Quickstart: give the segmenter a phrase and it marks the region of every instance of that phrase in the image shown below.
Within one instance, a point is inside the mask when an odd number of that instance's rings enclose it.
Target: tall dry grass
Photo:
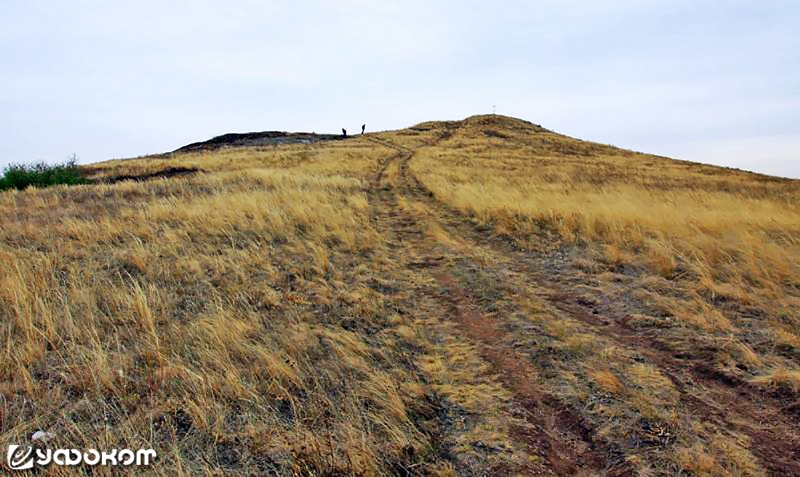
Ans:
[[[800,186],[798,182],[640,154],[568,138],[515,120],[479,117],[466,120],[453,136],[434,147],[421,149],[410,167],[414,174],[439,200],[510,237],[529,249],[540,250],[555,243],[584,246],[612,272],[638,276],[639,296],[660,303],[661,312],[677,318],[678,327],[698,330],[718,347],[717,364],[753,382],[776,382],[763,377],[782,369],[800,370]]]
[[[704,388],[680,389],[671,371],[645,359],[636,346],[616,341],[546,303],[535,279],[509,269],[500,252],[455,235],[432,201],[404,194],[403,181],[417,179],[440,201],[542,258],[557,252],[572,261],[557,272],[579,276],[611,300],[621,300],[633,311],[625,322],[690,357],[770,392],[797,395],[800,363],[800,193],[796,182],[664,159],[571,139],[523,122],[500,117],[477,117],[461,122],[424,124],[405,130],[315,145],[240,148],[102,163],[86,167],[93,179],[149,175],[172,167],[197,168],[196,174],[166,179],[0,193],[0,443],[25,443],[37,429],[55,433],[55,445],[97,449],[152,447],[160,454],[154,474],[347,475],[456,475],[467,472],[503,475],[513,468],[548,470],[548,462],[522,436],[533,431],[513,386],[502,382],[479,343],[464,334],[428,270],[407,266],[432,249],[497,329],[496,345],[530,363],[531,376],[517,377],[551,394],[592,425],[593,439],[613,444],[641,475],[764,475],[747,436],[687,411],[685,396],[716,403]],[[384,161],[398,153],[390,144],[416,151],[408,166],[414,178],[404,178],[399,159],[384,170],[384,182],[395,186],[396,210],[380,210],[372,184]],[[390,228],[397,218],[434,244],[427,250]],[[546,434],[576,433],[550,415]]]
[[[391,330],[408,326],[410,318],[388,319],[387,298],[376,284],[382,269],[362,265],[385,260],[385,239],[373,227],[365,189],[386,151],[360,143],[327,148],[251,149],[181,156],[171,161],[142,159],[91,166],[96,176],[141,175],[169,166],[200,167],[206,172],[183,178],[0,193],[0,442],[26,444],[35,430],[55,433],[55,444],[98,449],[153,447],[160,455],[152,473],[190,475],[223,471],[267,475],[382,475],[409,465],[427,469],[448,468],[448,460],[436,452],[431,436],[422,432],[416,417],[433,398],[419,371],[402,357],[408,344]],[[53,475],[69,470],[52,467]],[[426,346],[418,337],[414,346]]]

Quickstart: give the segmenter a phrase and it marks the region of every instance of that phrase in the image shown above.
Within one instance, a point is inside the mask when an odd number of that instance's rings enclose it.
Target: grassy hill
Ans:
[[[560,475],[712,475],[729,476],[800,475],[800,182],[664,158],[573,139],[517,119],[479,115],[462,121],[429,122],[407,129],[312,143],[218,148],[86,166],[89,176],[109,184],[0,192],[0,444],[26,444],[37,429],[54,433],[53,446],[103,449],[153,447],[160,456],[150,472],[157,475]]]

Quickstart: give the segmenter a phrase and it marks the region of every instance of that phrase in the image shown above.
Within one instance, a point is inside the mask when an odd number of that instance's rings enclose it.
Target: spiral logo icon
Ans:
[[[17,453],[18,445],[10,445],[9,447],[7,459],[9,467],[13,470],[24,470],[32,468],[34,465],[34,460],[32,454],[33,450],[32,447],[28,447],[26,451],[22,449]]]

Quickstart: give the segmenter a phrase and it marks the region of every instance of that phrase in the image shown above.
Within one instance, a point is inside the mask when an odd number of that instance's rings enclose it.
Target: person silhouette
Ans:
[[[365,129],[366,125],[364,123],[362,126],[362,130],[361,134],[363,135],[365,133]]]
[[[345,128],[342,128],[342,135],[343,137],[347,137],[347,133]]]

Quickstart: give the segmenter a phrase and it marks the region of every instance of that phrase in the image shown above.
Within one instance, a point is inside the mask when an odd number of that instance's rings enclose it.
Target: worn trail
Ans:
[[[508,333],[525,333],[482,313],[480,302],[457,279],[465,261],[488,281],[502,274],[520,284],[555,315],[581,323],[593,334],[601,336],[638,355],[668,377],[680,394],[681,408],[697,422],[710,421],[722,429],[747,436],[749,449],[771,475],[800,475],[800,433],[786,430],[800,429],[800,420],[795,405],[710,369],[696,357],[688,357],[661,340],[657,333],[628,326],[631,304],[612,301],[598,292],[590,277],[576,271],[562,251],[532,252],[521,249],[510,239],[495,235],[489,228],[476,223],[468,216],[445,205],[434,197],[409,169],[416,151],[381,140],[379,144],[397,151],[383,165],[373,184],[382,210],[393,217],[391,226],[396,237],[419,257],[411,266],[424,266],[439,285],[438,300],[450,318],[458,323],[466,338],[480,344],[484,359],[489,362],[503,384],[516,398],[516,404],[525,410],[530,427],[518,430],[518,438],[528,440],[532,449],[543,450],[555,474],[572,475],[580,471],[610,475],[626,475],[633,472],[626,462],[626,451],[613,446],[598,437],[590,419],[537,384],[537,372],[528,354],[509,345]],[[452,260],[443,260],[441,256],[457,256],[462,263],[457,266]],[[417,206],[399,207],[400,201]],[[512,301],[519,297],[505,296]]]
[[[387,192],[425,206],[406,214],[405,222],[432,225],[461,246],[458,251],[463,257],[481,260],[478,270],[490,262],[518,282],[530,284],[537,298],[548,305],[552,312],[582,323],[594,334],[611,340],[621,347],[635,351],[669,378],[680,393],[681,406],[698,421],[711,420],[724,429],[746,435],[749,439],[749,448],[767,470],[775,475],[800,475],[800,433],[785,430],[800,428],[800,419],[794,405],[745,383],[711,370],[696,358],[689,358],[660,339],[657,333],[628,326],[629,304],[610,301],[593,287],[589,277],[570,268],[567,258],[560,252],[531,252],[520,249],[512,240],[496,236],[487,227],[474,223],[470,217],[439,202],[410,171],[409,164],[414,155],[412,150],[385,143],[399,152],[388,162],[397,163],[397,175],[391,183],[383,181]],[[546,424],[575,431],[586,445],[581,455],[567,453],[563,442],[550,442],[547,438],[559,432],[545,431],[527,437],[543,440],[552,451],[550,459],[558,473],[570,472],[578,468],[601,469],[614,472],[628,472],[625,467],[613,467],[623,459],[614,460],[614,455],[621,453],[594,438],[591,423],[580,414],[532,384],[536,373],[526,356],[504,346],[503,332],[494,321],[482,315],[467,291],[460,287],[451,269],[440,264],[430,269],[439,284],[449,290],[444,301],[450,308],[452,317],[460,323],[470,339],[483,343],[487,361],[491,362],[505,384],[532,415],[544,419],[546,413],[556,419],[537,423],[546,429]],[[431,248],[431,240],[425,241],[418,229],[412,246],[422,250]]]
[[[533,283],[540,297],[561,313],[590,327],[593,333],[609,338],[622,347],[636,350],[670,379],[681,394],[682,404],[699,420],[711,419],[727,429],[745,434],[750,438],[750,449],[765,468],[776,475],[800,475],[800,432],[786,432],[787,429],[800,429],[800,415],[797,411],[797,403],[764,391],[734,377],[711,369],[701,356],[692,358],[660,339],[658,333],[629,327],[630,305],[620,301],[612,301],[600,293],[587,276],[576,272],[560,254],[527,252],[518,248],[512,240],[495,236],[486,227],[475,224],[469,217],[435,200],[433,196],[409,170],[407,159],[402,168],[407,194],[425,203],[430,213],[440,226],[503,263],[518,279]],[[691,391],[698,388],[705,390],[700,398]],[[555,261],[558,272],[553,273]]]
[[[484,315],[474,297],[459,283],[454,266],[446,257],[456,256],[463,257],[463,253],[454,250],[431,234],[430,226],[436,226],[426,215],[415,210],[408,202],[416,197],[408,167],[415,151],[380,140],[381,145],[393,148],[397,152],[383,163],[370,188],[381,225],[391,230],[386,231],[402,248],[406,266],[424,269],[435,281],[436,286],[428,288],[427,293],[435,298],[443,315],[458,323],[464,338],[478,345],[484,358],[505,388],[513,394],[515,406],[524,417],[527,424],[514,429],[516,439],[527,443],[530,454],[542,456],[555,475],[629,475],[632,471],[625,465],[620,453],[595,436],[591,423],[584,419],[576,409],[541,389],[537,384],[536,371],[527,358],[505,344],[507,332],[494,319]]]

